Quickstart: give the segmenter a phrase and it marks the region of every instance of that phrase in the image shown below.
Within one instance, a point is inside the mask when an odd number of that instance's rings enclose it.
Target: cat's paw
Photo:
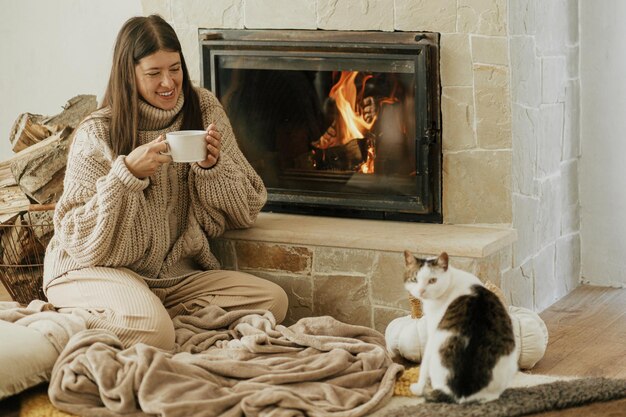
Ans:
[[[411,384],[409,388],[413,395],[418,396],[424,396],[425,384],[423,383],[417,382],[419,383],[415,383]]]

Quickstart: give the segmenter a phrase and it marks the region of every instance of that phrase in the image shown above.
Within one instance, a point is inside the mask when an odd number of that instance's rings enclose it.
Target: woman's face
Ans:
[[[165,110],[169,110],[175,107],[182,87],[183,77],[183,73],[180,56],[178,52],[160,50],[141,59],[135,67],[136,81],[139,93],[144,100],[153,106]]]

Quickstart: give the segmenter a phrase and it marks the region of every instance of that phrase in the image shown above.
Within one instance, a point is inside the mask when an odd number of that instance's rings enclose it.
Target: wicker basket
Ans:
[[[25,305],[35,299],[46,300],[42,287],[43,271],[43,260],[46,247],[54,231],[52,217],[55,204],[36,205],[32,204],[27,211],[21,212],[13,219],[6,223],[0,225],[0,280],[13,300]]]

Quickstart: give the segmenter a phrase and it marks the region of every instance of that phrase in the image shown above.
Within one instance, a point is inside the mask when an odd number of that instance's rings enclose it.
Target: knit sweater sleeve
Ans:
[[[141,212],[145,212],[145,201],[143,190],[149,185],[149,179],[137,179],[126,167],[123,156],[114,158],[104,139],[100,135],[104,129],[95,122],[87,122],[77,128],[69,155],[64,182],[64,191],[56,207],[54,218],[55,234],[67,253],[81,266],[124,266],[138,260],[146,249],[150,240],[138,226],[137,218]]]
[[[243,228],[250,227],[255,221],[257,216],[267,199],[267,192],[262,180],[249,163],[237,145],[231,125],[222,106],[214,95],[207,90],[199,89],[205,127],[212,123],[216,124],[219,131],[222,135],[222,146],[218,162],[211,169],[204,169],[194,162],[190,171],[190,192],[192,204],[196,217],[207,234],[212,237],[221,235],[226,229]]]

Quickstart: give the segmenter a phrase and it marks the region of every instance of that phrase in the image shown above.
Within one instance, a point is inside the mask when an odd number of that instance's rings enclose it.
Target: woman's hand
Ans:
[[[205,138],[207,145],[207,158],[203,161],[197,162],[201,167],[207,169],[213,167],[217,162],[219,157],[221,146],[221,139],[222,135],[217,129],[216,124],[210,124],[207,129],[207,134]]]
[[[154,140],[146,144],[137,147],[125,158],[125,162],[128,169],[135,177],[142,179],[151,176],[159,169],[161,165],[172,161],[171,156],[162,154],[162,152],[167,152],[167,145],[164,141],[162,134]]]

